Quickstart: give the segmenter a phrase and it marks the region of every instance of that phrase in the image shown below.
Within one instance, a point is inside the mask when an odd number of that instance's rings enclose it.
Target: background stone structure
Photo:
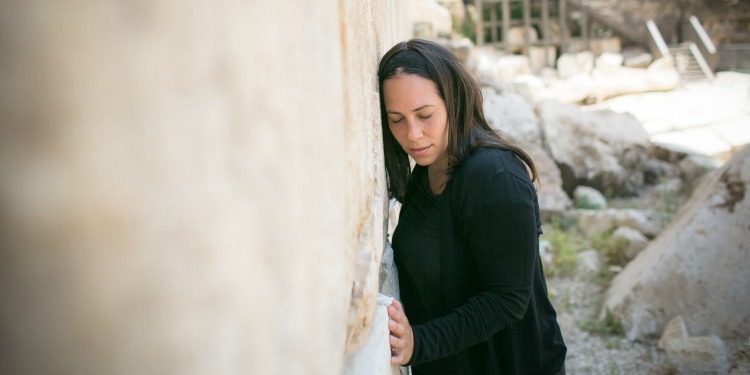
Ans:
[[[0,194],[0,373],[113,374],[341,374],[347,353],[360,346],[369,331],[375,306],[378,267],[383,246],[386,201],[375,75],[378,58],[395,42],[409,37],[408,5],[398,1],[216,1],[201,3],[171,0],[97,1],[9,0],[0,16]]]

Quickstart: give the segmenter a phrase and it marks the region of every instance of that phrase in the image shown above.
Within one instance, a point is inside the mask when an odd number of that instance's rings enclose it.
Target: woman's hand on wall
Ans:
[[[413,333],[412,329],[405,315],[403,307],[400,302],[394,299],[392,303],[388,308],[388,314],[390,318],[389,324],[391,352],[391,365],[406,365],[410,360],[413,353],[414,344]]]

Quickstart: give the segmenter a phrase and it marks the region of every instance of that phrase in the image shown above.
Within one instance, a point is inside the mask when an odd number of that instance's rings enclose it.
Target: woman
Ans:
[[[395,45],[382,59],[378,69],[386,167],[389,195],[404,204],[392,239],[403,307],[397,300],[389,307],[392,354],[392,365],[411,365],[414,374],[564,374],[565,347],[556,318],[556,313],[547,296],[546,283],[538,251],[538,237],[541,231],[537,198],[533,182],[537,177],[533,162],[525,152],[493,131],[484,118],[479,85],[450,51],[432,42],[415,39]],[[409,157],[417,163],[411,171]]]

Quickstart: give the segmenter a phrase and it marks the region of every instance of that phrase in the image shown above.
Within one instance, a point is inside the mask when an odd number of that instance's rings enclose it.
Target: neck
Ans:
[[[447,167],[447,155],[444,155],[441,157],[432,164],[428,166],[428,182],[429,186],[433,193],[438,194],[442,192],[444,188],[447,181],[447,174],[444,173],[444,171]]]

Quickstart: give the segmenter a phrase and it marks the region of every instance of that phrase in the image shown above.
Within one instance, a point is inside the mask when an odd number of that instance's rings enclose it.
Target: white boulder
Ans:
[[[683,315],[697,335],[715,334],[723,338],[744,338],[750,336],[750,253],[750,193],[750,147],[746,146],[735,154],[725,166],[713,172],[697,189],[688,203],[680,210],[672,223],[615,278],[606,294],[604,308],[620,318],[628,338],[635,339],[657,334],[672,316]]]

